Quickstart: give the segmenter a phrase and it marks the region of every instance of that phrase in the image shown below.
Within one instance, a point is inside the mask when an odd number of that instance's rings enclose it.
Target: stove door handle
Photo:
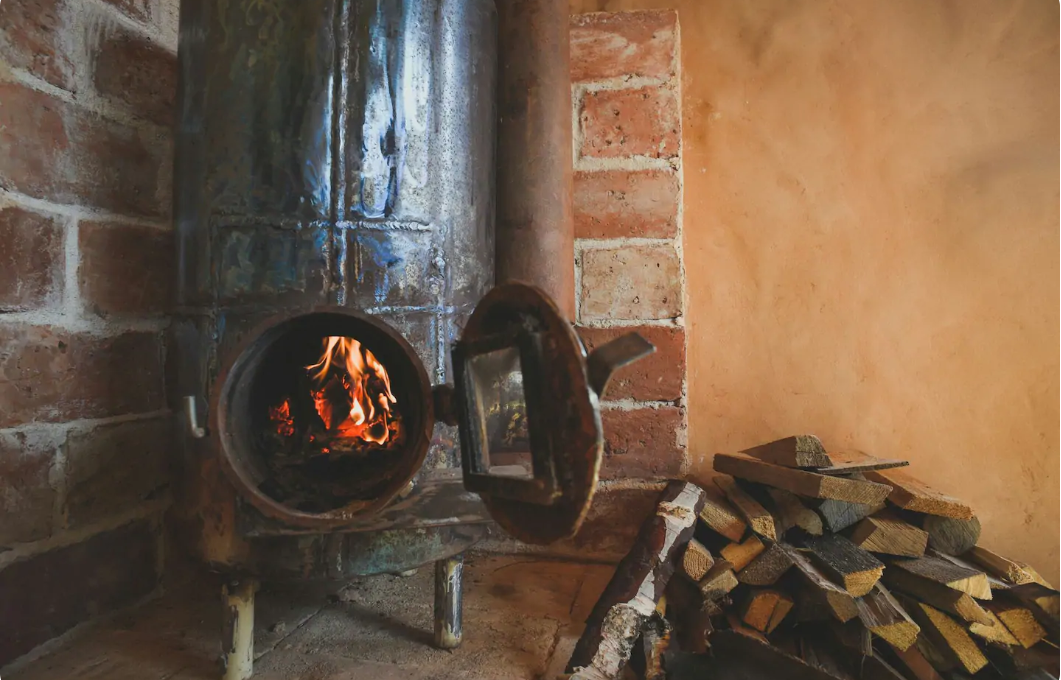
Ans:
[[[189,431],[193,438],[203,438],[207,435],[204,427],[200,426],[198,418],[196,397],[192,395],[188,395],[184,397],[184,410]]]

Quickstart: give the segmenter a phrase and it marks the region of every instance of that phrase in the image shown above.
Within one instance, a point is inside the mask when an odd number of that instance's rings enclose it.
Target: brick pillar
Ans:
[[[686,472],[684,277],[681,242],[681,133],[677,14],[672,11],[637,11],[573,16],[571,32],[575,151],[574,205],[578,323],[583,337],[590,348],[634,329],[658,347],[655,355],[618,374],[605,397],[603,420],[606,440],[603,480],[678,477]]]
[[[88,618],[134,603],[156,590],[160,574],[161,516],[167,504],[172,418],[164,398],[162,341],[170,305],[173,245],[169,219],[175,67],[177,0],[4,0],[0,6],[0,518],[0,661],[0,667]]]

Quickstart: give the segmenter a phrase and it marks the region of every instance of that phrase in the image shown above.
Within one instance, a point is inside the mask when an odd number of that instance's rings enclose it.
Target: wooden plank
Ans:
[[[878,458],[856,450],[846,450],[837,452],[830,452],[826,454],[834,461],[831,466],[815,468],[814,471],[820,474],[835,475],[850,474],[856,472],[863,472],[872,470],[889,469],[908,466],[910,462],[903,460]]]
[[[1028,608],[1018,604],[1002,601],[993,601],[984,605],[987,610],[1001,621],[1021,646],[1027,649],[1046,637],[1047,631],[1039,624],[1034,615]]]
[[[733,570],[738,572],[743,569],[753,560],[764,551],[766,547],[757,535],[752,534],[743,543],[731,543],[723,547],[720,551],[720,556],[730,564]]]
[[[889,486],[872,482],[818,474],[811,472],[775,465],[744,454],[720,454],[714,456],[714,470],[744,479],[787,490],[798,495],[872,505],[884,501],[891,491]]]
[[[912,511],[958,519],[971,519],[974,515],[971,507],[959,500],[938,491],[900,470],[887,470],[869,471],[865,473],[867,479],[893,487],[887,499],[899,507]]]
[[[829,499],[817,499],[809,502],[822,519],[824,528],[835,533],[855,524],[885,507],[883,503],[871,505],[845,502]]]
[[[819,537],[823,532],[823,524],[820,516],[802,503],[796,495],[788,491],[770,487],[767,491],[774,503],[774,510],[777,516],[780,531],[784,533],[790,529],[798,527],[810,535]]]
[[[890,589],[908,594],[935,607],[956,615],[964,621],[981,623],[987,625],[991,625],[992,619],[976,600],[967,594],[936,582],[896,568],[887,567],[882,580]]]
[[[833,617],[842,622],[857,618],[858,612],[854,597],[844,589],[830,581],[814,566],[809,558],[800,551],[785,545],[797,569],[816,597],[828,610]]]
[[[856,602],[859,619],[868,631],[884,640],[897,650],[904,651],[912,646],[916,642],[920,629],[905,610],[884,586],[878,583],[870,593]]]
[[[1010,584],[1019,585],[1030,583],[1037,583],[1047,588],[1053,588],[1035,569],[1026,563],[1010,559],[999,555],[981,546],[974,546],[961,556],[977,565],[990,574]]]
[[[976,622],[969,624],[968,628],[970,633],[987,641],[1002,645],[1011,646],[1018,646],[1020,643],[1013,635],[1001,620],[992,612],[987,610],[988,616],[993,619],[992,623],[988,625]]]
[[[968,673],[975,673],[987,665],[988,661],[981,650],[962,625],[943,612],[929,605],[911,600],[903,602],[922,629],[939,650],[950,656],[962,666]]]
[[[816,467],[831,466],[833,462],[826,452],[820,440],[815,435],[796,435],[777,440],[769,443],[743,450],[742,453],[772,463],[788,467]]]
[[[897,568],[933,581],[983,600],[990,600],[992,595],[989,583],[984,573],[963,567],[943,559],[927,556],[919,558],[895,560],[892,565]]]
[[[705,503],[700,515],[700,520],[710,529],[733,542],[740,542],[747,528],[747,524],[738,513],[726,499],[718,487],[705,488]]]
[[[772,585],[794,564],[788,552],[779,544],[775,543],[771,545],[744,568],[737,573],[738,581],[747,585],[760,586]]]
[[[682,556],[681,567],[684,574],[693,581],[697,582],[703,578],[714,564],[714,558],[708,549],[694,538],[687,543]]]
[[[769,621],[765,632],[768,634],[773,633],[776,628],[781,624],[794,607],[794,600],[782,591]]]
[[[716,475],[714,479],[715,483],[755,533],[773,541],[777,539],[775,520],[768,510],[737,484],[733,478],[723,475]]]
[[[634,644],[644,623],[653,613],[675,568],[676,556],[693,534],[698,515],[703,506],[705,495],[695,484],[684,482],[670,482],[662,494],[655,513],[644,522],[631,550],[619,563],[614,574],[589,615],[584,632],[576,644],[567,668],[568,674],[582,670],[581,678],[616,678],[629,659]]]
[[[871,552],[907,557],[919,557],[924,555],[928,542],[928,533],[903,521],[888,515],[879,515],[861,520],[852,532],[850,539],[853,543]]]
[[[883,574],[884,564],[845,538],[835,534],[827,534],[820,537],[806,539],[805,544],[809,550],[816,565],[835,582],[839,583],[854,596],[859,597],[871,591]]]
[[[927,514],[921,526],[929,536],[929,546],[949,555],[961,555],[975,546],[981,534],[981,526],[979,521],[975,516],[967,520],[958,519]]]

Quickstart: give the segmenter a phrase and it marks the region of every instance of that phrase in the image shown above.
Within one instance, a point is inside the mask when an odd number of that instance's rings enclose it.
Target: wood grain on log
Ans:
[[[714,470],[744,479],[783,489],[799,495],[815,498],[830,499],[870,505],[878,504],[886,499],[891,491],[891,486],[842,477],[829,476],[773,464],[742,454],[716,454],[714,458]]]
[[[871,591],[883,573],[885,565],[867,552],[843,537],[835,534],[827,534],[820,537],[808,539],[805,543],[815,563],[822,571],[836,582],[842,584],[845,589],[854,596],[859,597]]]
[[[883,585],[877,584],[871,592],[857,602],[859,618],[867,630],[884,640],[897,650],[904,651],[910,648],[916,641],[920,629],[900,604]]]
[[[883,503],[871,505],[851,503],[829,499],[820,499],[809,502],[822,519],[825,529],[835,533],[855,524],[884,507]]]
[[[896,560],[892,563],[894,567],[968,594],[978,599],[987,600],[993,599],[987,576],[982,572],[966,568],[940,558],[926,556],[921,558]]]
[[[958,591],[936,582],[896,568],[887,567],[883,577],[883,582],[894,591],[901,591],[935,607],[956,615],[965,621],[991,625],[991,619],[977,601],[966,593]]]
[[[775,520],[769,511],[738,485],[734,478],[723,475],[716,475],[714,479],[715,483],[725,494],[728,499],[755,533],[771,540],[777,540]]]
[[[1001,601],[993,601],[984,605],[987,610],[1001,621],[1021,646],[1027,649],[1046,637],[1047,632],[1038,622],[1031,611],[1022,605]]]
[[[748,537],[743,543],[731,543],[720,550],[720,556],[728,562],[729,562],[733,570],[738,572],[743,569],[753,560],[765,550],[767,546],[754,534]]]
[[[900,470],[893,469],[865,472],[866,477],[873,481],[891,486],[892,490],[888,497],[889,501],[902,508],[922,513],[969,520],[973,517],[972,508],[960,500],[947,495],[932,488]]]
[[[787,550],[777,543],[773,543],[745,567],[737,573],[738,581],[747,585],[760,586],[772,585],[793,565],[793,561]]]
[[[834,463],[830,466],[817,468],[814,471],[820,474],[833,475],[850,474],[856,472],[863,472],[871,470],[889,469],[908,466],[909,462],[904,460],[886,459],[877,458],[856,450],[848,450],[837,452],[829,452],[828,455]]]
[[[737,511],[724,496],[721,489],[717,487],[704,488],[705,496],[705,502],[700,514],[700,520],[710,529],[733,542],[740,542],[748,526]]]
[[[939,650],[951,656],[969,673],[975,673],[987,665],[988,661],[981,650],[962,625],[941,611],[921,602],[909,601],[904,602],[914,618]]]
[[[785,546],[794,562],[795,566],[820,602],[826,606],[832,616],[841,622],[845,622],[859,616],[854,597],[844,589],[830,581],[811,563],[810,559],[799,551],[789,546]]]
[[[774,503],[780,530],[783,534],[790,529],[798,527],[812,536],[820,536],[823,532],[823,525],[821,517],[812,510],[804,505],[796,495],[788,491],[771,487],[767,491]]]
[[[994,576],[1008,583],[1019,585],[1030,583],[1037,583],[1049,588],[1053,588],[1035,569],[1026,563],[1003,557],[981,546],[974,546],[961,556],[970,561]]]
[[[693,535],[697,518],[703,507],[705,495],[695,484],[684,482],[671,482],[663,492],[654,514],[645,521],[631,550],[618,564],[615,573],[589,615],[584,632],[577,642],[566,671],[583,680],[611,680],[617,677],[629,659],[631,651],[644,623],[652,614],[674,571],[675,557]]]
[[[919,557],[924,555],[928,542],[928,533],[901,520],[887,515],[864,518],[854,529],[850,538],[852,542],[870,552],[907,557]]]
[[[987,641],[1002,645],[1011,646],[1016,646],[1020,644],[1016,637],[1012,634],[1002,621],[990,610],[986,610],[989,617],[992,618],[992,623],[988,625],[976,622],[969,624],[968,628],[970,633]]]
[[[818,467],[831,466],[833,462],[819,439],[813,435],[798,435],[788,437],[741,451],[743,453],[768,462],[788,467]]]
[[[703,578],[714,564],[715,560],[709,550],[698,541],[694,539],[690,539],[686,546],[682,556],[681,564],[683,573],[694,582],[697,582]]]
[[[926,515],[921,527],[929,534],[929,546],[949,555],[961,555],[975,546],[981,534],[981,526],[979,521],[975,516],[967,520],[958,519],[933,515]]]

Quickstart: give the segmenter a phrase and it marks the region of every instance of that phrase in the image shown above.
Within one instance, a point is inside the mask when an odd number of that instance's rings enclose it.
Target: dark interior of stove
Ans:
[[[424,426],[430,390],[422,367],[408,345],[380,323],[343,313],[316,313],[292,318],[269,329],[245,351],[226,382],[223,439],[232,465],[246,474],[261,494],[291,509],[314,514],[367,506],[400,490],[420,466],[428,443]]]

